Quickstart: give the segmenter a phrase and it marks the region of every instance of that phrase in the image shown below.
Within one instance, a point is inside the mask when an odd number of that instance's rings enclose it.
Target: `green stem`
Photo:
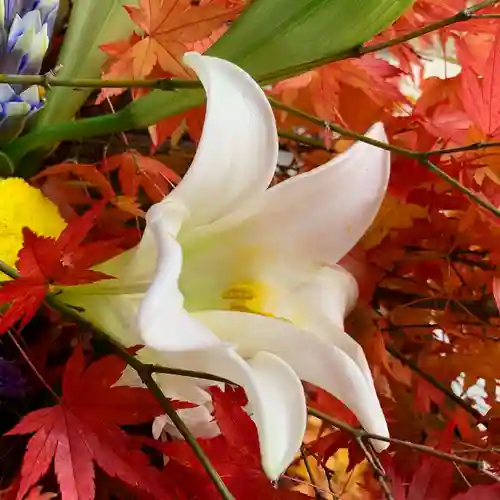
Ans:
[[[144,126],[152,125],[154,123],[138,123],[133,114],[127,112],[131,105],[129,105],[118,113],[95,118],[83,119],[72,122],[45,127],[13,141],[5,147],[4,151],[16,164],[32,150],[51,146],[62,140],[78,139],[101,134],[121,132]],[[267,84],[299,74],[310,69],[327,63],[355,57],[385,49],[410,40],[460,21],[464,21],[473,17],[474,13],[481,9],[498,3],[500,0],[485,0],[452,16],[402,36],[394,38],[386,42],[360,47],[303,65],[262,76],[258,79],[261,84]],[[170,89],[199,86],[198,82],[171,79],[166,83],[162,80],[146,80],[124,81],[112,81],[112,86],[145,87],[166,86]],[[75,80],[59,80],[54,76],[51,84],[63,81],[74,86]],[[46,83],[46,76],[41,76],[41,84]],[[88,81],[84,82],[92,86],[95,82]],[[22,168],[29,172],[30,166]],[[26,176],[25,171],[18,174]],[[171,115],[167,113],[165,118]]]
[[[51,72],[43,75],[24,75],[0,74],[0,83],[23,85],[39,85],[46,88],[55,87],[88,88],[146,88],[170,91],[186,88],[201,88],[201,82],[194,80],[187,80],[175,78],[151,79],[132,80],[130,79],[93,79],[89,78],[65,79],[59,78]]]
[[[4,147],[3,152],[14,164],[18,164],[29,153],[37,149],[53,145],[64,140],[75,140],[94,136],[117,133],[125,130],[129,130],[135,128],[135,120],[133,114],[129,113],[126,108],[116,113],[95,117],[82,119],[69,123],[52,125],[45,127],[40,132],[29,133],[12,142]],[[27,178],[37,172],[37,165],[27,162],[16,169],[16,175],[22,177]]]
[[[490,148],[496,147],[500,147],[500,142],[496,141],[490,142],[479,142],[471,143],[467,145],[450,148],[439,149],[421,153],[427,157],[441,155],[452,154],[461,152],[474,151]]]
[[[196,440],[176,411],[171,402],[163,393],[161,389],[154,380],[148,367],[133,356],[123,351],[119,351],[118,355],[132,367],[137,373],[143,382],[160,404],[167,415],[189,445],[205,470],[211,479],[214,485],[224,500],[235,500],[225,484]]]
[[[323,141],[306,136],[301,134],[297,134],[292,132],[279,129],[278,131],[278,135],[280,138],[287,139],[315,148],[323,149],[330,152],[334,152],[335,151],[326,147]]]

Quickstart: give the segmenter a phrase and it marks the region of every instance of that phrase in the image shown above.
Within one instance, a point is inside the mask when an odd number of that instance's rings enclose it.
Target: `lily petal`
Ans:
[[[148,290],[139,307],[137,323],[142,338],[146,346],[164,352],[171,352],[222,346],[220,340],[207,328],[188,314],[184,307],[184,298],[178,287],[178,282],[182,267],[182,252],[180,244],[172,236],[172,223],[164,217],[156,205],[153,211],[148,211],[147,228],[153,233],[157,252],[156,269]]]
[[[186,206],[190,213],[182,229],[199,226],[213,222],[228,213],[262,195],[272,179],[277,164],[278,144],[276,125],[271,107],[264,93],[256,82],[244,71],[230,62],[220,59],[191,52],[184,55],[184,63],[195,71],[207,92],[207,108],[202,136],[193,162],[180,184],[164,199],[179,201]]]
[[[220,376],[232,381],[244,388],[249,402],[248,409],[257,427],[259,438],[263,468],[270,479],[275,480],[293,460],[301,444],[307,424],[307,417],[305,397],[302,385],[296,374],[283,360],[269,352],[253,352],[247,363],[233,348],[216,348],[165,355],[169,367],[197,370]]]
[[[297,256],[303,260],[334,264],[350,250],[367,230],[377,213],[386,192],[390,170],[390,152],[362,142],[357,142],[344,153],[337,156],[327,163],[311,171],[289,179],[269,189],[261,199],[258,211],[243,224],[241,230],[246,231],[248,240],[272,249],[279,248],[281,253],[285,252]],[[382,123],[377,123],[367,133],[368,137],[381,141],[387,141]]]
[[[295,289],[287,298],[290,307],[300,309],[301,320],[300,325],[304,329],[312,332],[330,342],[343,351],[356,363],[365,376],[368,383],[373,387],[373,378],[362,347],[349,335],[344,330],[344,320],[356,302],[358,289],[354,277],[340,266],[324,267],[312,274],[306,284]]]
[[[260,351],[269,351],[285,361],[297,374],[301,379],[323,388],[335,396],[351,409],[365,429],[369,432],[387,437],[389,434],[386,421],[373,385],[368,383],[363,372],[351,357],[333,344],[318,336],[304,330],[299,329],[289,322],[255,314],[232,311],[209,311],[197,313],[196,317],[225,341],[238,343],[238,353],[245,357],[250,357]],[[387,448],[388,444],[381,441],[373,440],[374,447],[379,451]]]

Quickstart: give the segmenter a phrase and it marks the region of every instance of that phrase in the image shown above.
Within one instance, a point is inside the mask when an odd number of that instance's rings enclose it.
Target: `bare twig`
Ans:
[[[234,383],[222,377],[221,377],[207,373],[190,370],[171,368],[159,365],[151,364],[144,364],[144,369],[152,373],[161,373],[189,377],[202,379],[211,380],[215,382],[219,382],[234,385]]]
[[[356,438],[360,438],[364,440],[371,439],[387,442],[396,445],[402,446],[445,460],[464,465],[476,471],[483,473],[495,481],[500,483],[500,478],[487,469],[487,465],[485,461],[465,458],[458,455],[437,450],[431,447],[395,438],[383,436],[367,432],[362,429],[354,427],[344,422],[338,420],[324,413],[309,407],[307,413],[326,422],[339,429],[352,435]]]
[[[355,436],[356,441],[365,455],[367,461],[370,465],[373,471],[375,477],[379,483],[386,499],[387,500],[394,500],[394,497],[390,488],[389,483],[389,478],[387,477],[382,465],[376,456],[376,455],[364,441],[361,436]]]
[[[492,17],[489,15],[474,14],[485,8],[498,4],[500,0],[484,0],[458,12],[452,16],[433,23],[401,36],[393,38],[385,42],[359,47],[346,52],[338,58],[343,59],[355,57],[359,57],[366,54],[380,51],[400,44],[422,36],[454,24],[472,19],[482,18],[486,19]]]
[[[500,217],[500,210],[488,201],[484,199],[463,185],[456,179],[451,176],[428,159],[428,153],[414,151],[371,138],[322,119],[318,117],[291,106],[271,97],[267,97],[274,108],[286,111],[294,115],[316,124],[324,127],[343,136],[350,137],[360,141],[390,152],[400,154],[415,159],[424,167],[428,170],[439,176],[449,184],[456,188],[466,195],[477,204],[499,217]]]
[[[222,499],[227,500],[235,500],[207,456],[182,420],[179,416],[169,400],[163,393],[158,385],[154,380],[152,375],[151,366],[145,365],[138,359],[117,342],[109,337],[106,333],[99,330],[93,325],[82,318],[74,311],[63,303],[56,297],[48,295],[46,299],[50,306],[71,318],[78,324],[98,334],[112,344],[115,348],[116,354],[135,370],[143,382],[160,404],[167,415],[189,445],[214,484]]]
[[[301,449],[301,457],[304,463],[305,468],[312,488],[313,488],[316,500],[321,500],[321,495],[318,489],[317,488],[316,482],[312,471],[310,466],[307,460],[307,455],[305,454],[303,449]]]
[[[472,407],[465,401],[454,393],[447,387],[440,382],[431,375],[422,370],[418,365],[411,360],[407,358],[393,346],[386,344],[386,349],[391,355],[395,357],[412,370],[445,395],[450,400],[459,406],[472,416],[478,422],[487,426],[487,422],[484,421],[483,415]]]

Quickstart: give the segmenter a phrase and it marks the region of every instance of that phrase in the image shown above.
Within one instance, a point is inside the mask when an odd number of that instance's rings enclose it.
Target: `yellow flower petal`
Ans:
[[[55,204],[46,198],[40,190],[31,186],[21,178],[0,179],[0,259],[11,267],[15,265],[18,253],[21,249],[23,244],[22,229],[27,226],[39,236],[58,237],[64,229],[66,225]]]

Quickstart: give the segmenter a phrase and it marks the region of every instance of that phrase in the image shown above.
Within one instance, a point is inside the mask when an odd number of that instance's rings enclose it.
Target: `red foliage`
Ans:
[[[305,475],[304,459],[297,461],[276,489],[262,473],[256,429],[244,408],[247,400],[240,389],[211,387],[213,414],[222,435],[198,441],[236,499],[298,499],[311,496],[299,493],[296,481],[315,484],[318,493],[340,482],[338,470],[355,479],[339,493],[341,500],[383,499],[380,476],[388,482],[395,500],[499,500],[500,490],[490,476],[500,472],[500,405],[497,399],[500,350],[500,228],[494,208],[500,206],[500,146],[495,142],[500,136],[499,3],[475,13],[491,15],[446,23],[415,40],[394,44],[394,39],[450,17],[469,4],[464,0],[418,0],[396,23],[366,44],[365,50],[387,43],[390,61],[379,52],[330,63],[274,85],[265,91],[287,104],[318,117],[325,125],[313,124],[291,112],[276,111],[277,124],[284,133],[305,133],[304,144],[281,139],[281,146],[293,154],[299,173],[308,171],[350,146],[353,139],[332,134],[328,121],[362,134],[374,121],[383,121],[394,151],[389,192],[377,218],[358,246],[342,262],[360,281],[360,299],[345,328],[361,344],[367,356],[392,435],[398,440],[380,457],[386,474],[364,461],[366,454],[353,434],[326,423],[311,423],[304,449],[317,466]],[[64,369],[61,394],[54,406],[40,408],[25,415],[8,434],[31,434],[21,469],[6,497],[49,498],[36,484],[42,479],[52,491],[48,472],[52,463],[64,499],[94,499],[96,464],[107,474],[104,487],[114,490],[110,475],[129,485],[140,498],[219,499],[219,495],[190,446],[185,441],[154,441],[149,437],[151,420],[163,411],[144,388],[113,387],[125,365],[115,357],[105,357],[86,368],[82,350],[78,347]],[[70,223],[59,239],[41,238],[26,229],[17,267],[21,276],[0,287],[0,303],[11,303],[0,319],[0,331],[28,324],[53,285],[77,284],[112,278],[92,269],[95,264],[134,244],[141,234],[135,227],[151,203],[161,200],[183,176],[194,152],[177,147],[185,133],[198,142],[205,112],[202,106],[158,123],[150,129],[154,148],[169,138],[171,147],[167,155],[146,156],[131,148],[90,164],[64,163],[47,168],[34,179]],[[106,78],[136,78],[193,77],[180,63],[180,55],[190,48],[205,52],[241,12],[246,0],[145,0],[127,10],[143,33],[101,47],[111,56],[103,71]],[[356,428],[356,417],[334,398],[306,384],[310,407]],[[442,76],[425,76],[423,68],[439,46],[448,58],[455,59],[454,48],[461,72],[450,78],[449,63],[442,62]],[[50,355],[50,346],[33,342],[28,351],[45,360]],[[418,83],[418,95],[405,95],[403,81]],[[124,92],[121,88],[102,91],[97,102]],[[347,466],[341,468],[336,461],[344,448],[350,452]],[[471,406],[478,400],[469,389],[483,392],[481,412]],[[48,315],[52,329],[66,329],[59,319]],[[56,387],[60,374],[55,370],[49,381]],[[477,200],[494,204],[492,211],[478,205]],[[133,100],[149,90],[132,91]],[[156,15],[163,9],[170,11],[168,17]]]
[[[11,281],[4,282],[0,290],[0,303],[11,303],[9,308],[2,316],[0,320],[0,332],[3,333],[21,319],[20,328],[24,327],[33,317],[52,285],[66,286],[89,283],[104,279],[113,278],[101,272],[90,269],[94,265],[110,258],[119,252],[118,242],[111,240],[83,244],[84,239],[95,224],[96,219],[104,206],[104,202],[96,204],[82,216],[70,223],[57,239],[38,236],[26,227],[23,231],[24,245],[15,264],[20,276]]]
[[[29,440],[21,471],[21,480],[16,499],[22,499],[29,490],[47,471],[53,461],[63,499],[94,499],[94,460],[108,475],[118,477],[127,484],[152,493],[157,498],[171,498],[162,484],[160,473],[150,465],[147,456],[136,447],[133,440],[118,426],[146,422],[162,413],[162,409],[148,390],[140,388],[112,387],[126,366],[124,362],[112,356],[103,358],[85,369],[85,359],[81,348],[77,348],[66,366],[62,381],[62,395],[55,406],[40,409],[26,415],[7,435],[36,433]]]

